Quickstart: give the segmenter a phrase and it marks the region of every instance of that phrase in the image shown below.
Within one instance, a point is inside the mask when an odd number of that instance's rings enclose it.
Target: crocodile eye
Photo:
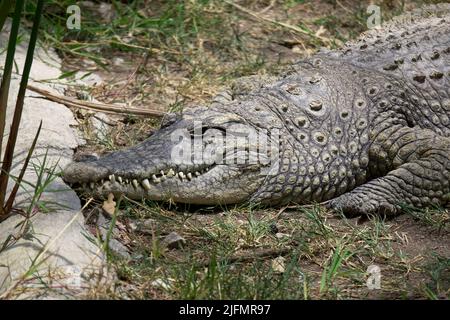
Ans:
[[[323,78],[318,75],[315,75],[313,76],[309,79],[309,83],[311,84],[315,84],[321,81],[322,79]]]

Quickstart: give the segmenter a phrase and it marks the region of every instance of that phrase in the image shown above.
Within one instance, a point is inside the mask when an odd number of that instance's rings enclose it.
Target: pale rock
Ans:
[[[175,232],[171,232],[163,239],[162,244],[168,248],[171,249],[181,248],[186,244],[186,240],[177,233]]]

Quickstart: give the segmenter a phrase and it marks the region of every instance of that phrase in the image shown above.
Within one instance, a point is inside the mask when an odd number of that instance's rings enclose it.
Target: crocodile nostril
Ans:
[[[96,161],[99,159],[99,155],[96,153],[86,153],[82,154],[76,154],[74,157],[74,161],[77,162],[87,162]]]

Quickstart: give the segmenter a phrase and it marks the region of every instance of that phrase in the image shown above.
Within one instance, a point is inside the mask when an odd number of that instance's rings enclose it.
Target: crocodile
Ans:
[[[205,205],[221,205],[246,203],[276,206],[292,203],[301,204],[322,203],[332,210],[351,216],[372,214],[397,215],[407,208],[446,207],[450,200],[450,4],[437,4],[407,12],[370,30],[336,50],[322,49],[312,56],[288,66],[284,72],[276,76],[244,78],[229,90],[220,94],[208,105],[198,105],[177,113],[169,113],[162,119],[161,127],[146,140],[134,146],[98,157],[70,163],[63,172],[63,179],[72,186],[96,197],[105,197],[110,193],[131,198]]]

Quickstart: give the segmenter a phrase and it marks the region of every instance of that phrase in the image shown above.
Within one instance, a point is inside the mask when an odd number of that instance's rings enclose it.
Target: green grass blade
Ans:
[[[0,32],[2,31],[4,24],[9,13],[14,3],[14,1],[10,0],[11,1],[3,0],[0,4]]]
[[[14,14],[8,43],[7,54],[3,73],[2,82],[0,86],[0,160],[6,120],[6,114],[11,75],[14,62],[14,57],[20,21],[24,0],[17,0]],[[0,198],[0,214],[2,214],[8,178],[8,172],[1,172],[0,177]],[[2,3],[2,9],[4,3]]]
[[[21,183],[31,157],[36,146],[37,141],[42,127],[42,119],[41,121],[36,134],[32,144],[29,150],[26,158],[18,178],[10,194],[5,206],[4,212],[9,212],[12,208],[14,201],[16,195],[18,190]]]
[[[2,169],[0,176],[0,194],[3,199],[1,204],[3,204],[7,186],[8,174],[11,168],[13,156],[23,109],[24,100],[28,81],[34,55],[34,50],[36,45],[40,20],[42,13],[44,1],[40,0],[37,5],[33,23],[32,31],[30,37],[25,63],[20,84],[19,91],[14,112],[14,115],[3,160]]]

